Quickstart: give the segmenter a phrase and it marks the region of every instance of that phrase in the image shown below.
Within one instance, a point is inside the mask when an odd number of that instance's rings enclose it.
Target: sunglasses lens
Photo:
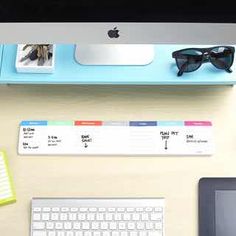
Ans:
[[[179,69],[180,70],[184,72],[190,72],[194,71],[199,68],[202,62],[202,53],[199,51],[191,49],[187,50],[185,50],[180,52],[177,57],[176,59],[177,65]]]
[[[214,48],[210,53],[210,59],[213,65],[218,68],[221,69],[229,69],[231,66],[233,62],[233,52],[230,48],[224,47],[216,47],[218,48]]]

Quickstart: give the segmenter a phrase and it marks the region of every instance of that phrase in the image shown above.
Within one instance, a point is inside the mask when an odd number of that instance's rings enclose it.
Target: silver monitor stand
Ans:
[[[90,45],[76,45],[75,56],[77,62],[83,65],[145,65],[149,64],[153,61],[154,57],[154,45],[138,44],[92,44]]]

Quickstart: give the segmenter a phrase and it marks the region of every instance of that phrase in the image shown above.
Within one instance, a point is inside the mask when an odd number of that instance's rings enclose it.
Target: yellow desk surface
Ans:
[[[166,197],[166,202],[166,236],[198,236],[198,209],[197,194],[198,180],[203,176],[236,176],[236,88],[229,86],[205,87],[189,86],[185,87],[131,86],[63,86],[16,86],[0,86],[0,149],[6,149],[14,181],[17,197],[17,203],[0,208],[0,236],[29,236],[30,218],[30,201],[32,197]],[[216,152],[212,157],[93,157],[72,157],[68,156],[52,157],[23,157],[17,155],[18,128],[20,120],[35,120],[33,119],[58,120],[92,119],[105,120],[212,120],[214,125]]]

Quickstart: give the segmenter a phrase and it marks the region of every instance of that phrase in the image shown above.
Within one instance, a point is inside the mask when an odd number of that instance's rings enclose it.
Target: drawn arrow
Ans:
[[[165,150],[167,150],[168,149],[167,144],[167,140],[165,140]]]
[[[86,149],[88,146],[86,142],[84,146]]]

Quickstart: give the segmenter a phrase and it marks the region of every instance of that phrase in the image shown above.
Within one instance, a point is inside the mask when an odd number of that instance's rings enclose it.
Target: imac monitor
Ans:
[[[236,40],[236,9],[230,1],[224,1],[219,3],[214,0],[187,0],[169,1],[147,0],[143,1],[125,0],[43,0],[40,1],[28,0],[15,1],[11,0],[2,0],[0,3],[0,41],[3,43],[74,43],[78,45],[76,51],[76,59],[83,64],[133,64],[137,65],[147,64],[152,61],[154,54],[152,45],[161,43],[168,44],[235,44]]]

